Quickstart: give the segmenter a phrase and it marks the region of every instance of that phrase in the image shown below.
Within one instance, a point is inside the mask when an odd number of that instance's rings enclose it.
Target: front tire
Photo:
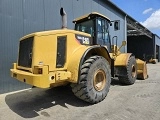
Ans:
[[[92,104],[97,103],[101,101],[106,97],[109,90],[110,85],[111,81],[111,77],[109,64],[107,60],[104,58],[100,56],[93,56],[86,60],[81,67],[80,75],[79,79],[79,83],[77,84],[72,83],[71,85],[73,93],[79,98],[87,102],[92,103]]]
[[[131,85],[135,83],[137,76],[137,65],[136,60],[134,56],[131,56],[129,60],[128,59],[128,63],[126,67],[126,75],[124,76],[120,76],[118,77],[120,82],[127,85]]]

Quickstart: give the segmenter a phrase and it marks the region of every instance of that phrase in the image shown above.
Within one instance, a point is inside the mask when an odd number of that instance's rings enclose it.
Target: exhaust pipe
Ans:
[[[67,15],[64,9],[62,7],[60,10],[60,14],[62,17],[62,29],[67,29]]]

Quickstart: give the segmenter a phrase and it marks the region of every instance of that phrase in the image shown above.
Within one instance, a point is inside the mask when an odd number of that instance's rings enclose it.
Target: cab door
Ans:
[[[107,46],[109,52],[111,49],[111,45],[109,31],[109,25],[108,21],[102,18],[97,18],[96,21],[96,44],[103,45]]]

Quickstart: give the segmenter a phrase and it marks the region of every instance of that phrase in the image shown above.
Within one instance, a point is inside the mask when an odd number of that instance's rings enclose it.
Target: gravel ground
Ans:
[[[149,77],[147,80],[137,80],[135,84],[128,86],[124,86],[117,81],[119,80],[114,79],[110,88],[110,90],[105,100],[97,104],[92,105],[82,101],[75,97],[71,91],[70,87],[60,87],[52,89],[40,89],[36,88],[20,91],[4,94],[0,95],[0,120],[21,120],[25,119],[38,120],[160,120],[160,63],[156,64],[147,64]]]

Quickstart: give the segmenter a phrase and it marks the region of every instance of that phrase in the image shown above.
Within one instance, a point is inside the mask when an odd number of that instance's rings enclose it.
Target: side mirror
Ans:
[[[126,41],[122,41],[122,46],[125,46],[126,45]]]
[[[115,30],[120,30],[120,20],[116,20],[115,22],[114,20],[114,30],[117,31]]]
[[[122,41],[122,45],[121,45],[118,50],[119,52],[121,48],[126,45],[127,42],[126,41]]]

